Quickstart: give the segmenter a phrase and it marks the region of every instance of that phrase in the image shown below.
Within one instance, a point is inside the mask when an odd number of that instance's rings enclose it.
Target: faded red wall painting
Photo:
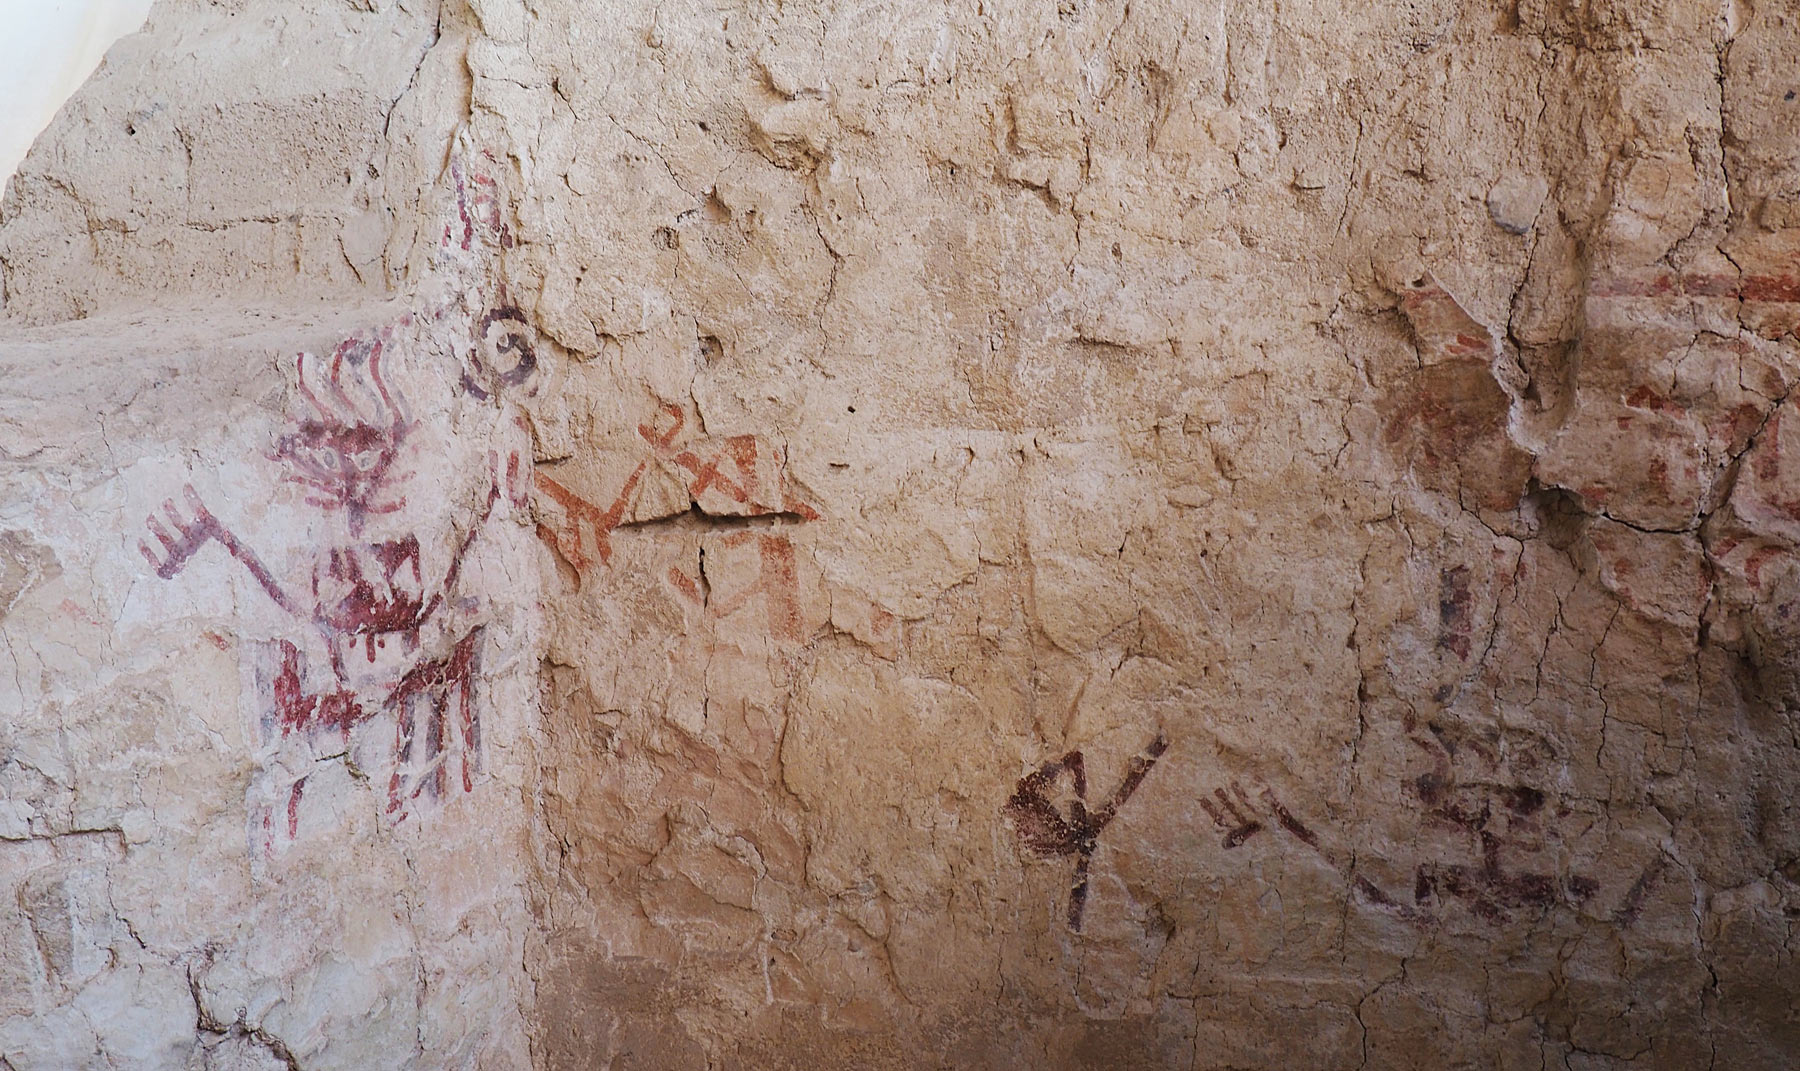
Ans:
[[[1567,841],[1578,835],[1585,820],[1521,777],[1514,764],[1535,771],[1546,757],[1527,752],[1511,762],[1480,740],[1458,736],[1435,724],[1420,726],[1408,720],[1406,738],[1429,769],[1403,782],[1408,811],[1418,817],[1417,855],[1408,859],[1380,858],[1378,852],[1336,849],[1325,842],[1332,830],[1308,825],[1266,783],[1231,780],[1199,795],[1200,804],[1219,836],[1219,848],[1230,852],[1255,842],[1281,852],[1299,846],[1338,872],[1350,896],[1409,922],[1430,923],[1454,904],[1485,923],[1508,923],[1516,914],[1580,908],[1598,892],[1597,881],[1557,863]],[[1654,862],[1630,893],[1616,921],[1628,926],[1661,867]],[[1537,860],[1541,868],[1521,864],[1521,860]]]
[[[1067,926],[1074,931],[1081,931],[1087,901],[1091,863],[1100,835],[1135,792],[1168,747],[1168,740],[1160,732],[1141,753],[1130,758],[1126,775],[1105,802],[1090,811],[1087,802],[1087,784],[1084,754],[1076,749],[1022,777],[1002,811],[1011,820],[1020,844],[1040,858],[1076,857],[1066,912]],[[1065,811],[1057,806],[1053,794],[1066,773],[1073,793]]]
[[[293,363],[299,410],[269,448],[268,503],[298,498],[312,518],[297,548],[291,529],[250,538],[222,520],[190,484],[149,516],[139,551],[160,578],[173,580],[214,544],[244,569],[267,598],[294,621],[292,637],[245,642],[246,674],[259,706],[255,722],[275,785],[253,786],[253,835],[265,852],[300,835],[309,776],[320,757],[350,757],[364,772],[379,766],[389,819],[404,822],[422,803],[473,790],[482,765],[480,675],[485,637],[481,598],[463,585],[464,563],[497,514],[528,507],[529,458],[519,417],[493,405],[501,393],[526,390],[537,367],[531,334],[519,309],[503,302],[488,309],[473,286],[437,307],[344,340],[325,358],[301,352]],[[487,453],[485,483],[447,516],[439,496],[463,474],[435,471],[428,482],[418,472],[422,460],[454,465],[455,455],[423,428],[393,372],[409,359],[422,365],[448,341],[462,349],[460,379],[450,391],[486,404],[487,419],[502,426],[510,445]],[[446,231],[446,249],[469,249],[471,236],[494,214],[491,203],[468,205],[468,190],[491,191],[492,180],[465,180],[455,171],[462,230]]]
[[[612,533],[642,507],[638,497],[653,468],[674,478],[690,512],[720,522],[762,517],[777,522],[818,521],[821,513],[801,497],[786,473],[785,451],[760,436],[744,434],[721,437],[686,437],[687,415],[680,406],[665,403],[651,420],[637,426],[644,452],[604,508],[542,469],[532,477],[538,494],[539,538],[585,583],[596,565],[609,565],[613,556]],[[711,549],[714,576],[739,575],[755,578],[728,590],[714,590],[712,580],[680,566],[669,567],[665,579],[673,594],[716,619],[731,616],[761,598],[769,636],[794,645],[805,641],[796,545],[780,524],[723,533]]]
[[[458,586],[465,558],[501,502],[518,503],[524,492],[523,461],[516,450],[494,466],[486,490],[450,536],[446,562],[430,570],[421,532],[371,536],[371,521],[406,510],[409,475],[399,464],[417,427],[402,395],[383,375],[383,337],[346,339],[328,359],[296,358],[298,387],[307,409],[278,439],[269,457],[280,467],[280,481],[298,488],[306,504],[330,517],[325,527],[336,536],[312,548],[309,575],[300,586],[280,581],[251,544],[219,520],[190,485],[149,518],[140,551],[161,578],[172,579],[214,542],[247,570],[267,597],[310,632],[329,664],[325,672],[314,672],[300,642],[285,639],[257,645],[251,654],[265,732],[338,737],[346,747],[354,730],[377,717],[392,717],[393,733],[386,811],[400,821],[420,798],[436,799],[451,790],[471,791],[481,760],[480,720],[475,699],[483,630],[446,609],[465,595]],[[294,780],[286,806],[285,834],[294,837],[306,779],[304,773]],[[353,672],[359,663],[381,667],[375,674]]]

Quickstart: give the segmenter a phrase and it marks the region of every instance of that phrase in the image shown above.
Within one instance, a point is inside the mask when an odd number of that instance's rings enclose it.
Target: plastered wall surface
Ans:
[[[996,1068],[1781,1068],[1800,1053],[1789,931],[1800,904],[1795,798],[1800,486],[1783,434],[1800,365],[1800,13],[1789,4],[1015,4],[163,2],[52,124],[0,201],[7,391],[0,395],[0,877],[21,909],[0,917],[0,1057],[13,1067]]]
[[[141,28],[152,2],[145,0],[6,0],[0,6],[0,88],[9,102],[0,120],[0,173],[9,178],[40,133],[65,102],[88,79],[108,48],[120,38]]]

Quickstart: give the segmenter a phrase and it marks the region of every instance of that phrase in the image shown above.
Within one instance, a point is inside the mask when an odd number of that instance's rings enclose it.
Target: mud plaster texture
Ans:
[[[1800,1058],[1791,929],[1800,913],[1800,424],[1800,11],[1785,3],[1291,5],[1159,2],[778,4],[165,0],[61,114],[0,201],[0,638],[0,897],[0,1068],[1783,1068]]]

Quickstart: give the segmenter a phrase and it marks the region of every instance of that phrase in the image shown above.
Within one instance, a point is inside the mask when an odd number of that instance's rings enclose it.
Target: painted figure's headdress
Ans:
[[[391,512],[401,507],[402,500],[378,503],[372,499],[381,488],[413,422],[403,395],[382,374],[382,338],[355,337],[341,342],[328,360],[301,352],[296,359],[298,387],[313,411],[278,441],[274,456],[291,469],[286,479],[309,488],[308,503],[326,509],[347,508],[354,530],[367,514]]]

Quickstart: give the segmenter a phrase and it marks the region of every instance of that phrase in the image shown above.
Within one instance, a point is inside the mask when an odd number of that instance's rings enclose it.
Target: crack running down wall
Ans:
[[[600,14],[571,0],[164,0],[49,127],[0,201],[0,894],[0,1068],[1787,1068],[1800,1050],[1789,930],[1799,909],[1800,469],[1791,393],[1800,369],[1800,15],[1782,3],[1448,2],[1366,7],[1085,0],[1040,5],[623,3]]]

